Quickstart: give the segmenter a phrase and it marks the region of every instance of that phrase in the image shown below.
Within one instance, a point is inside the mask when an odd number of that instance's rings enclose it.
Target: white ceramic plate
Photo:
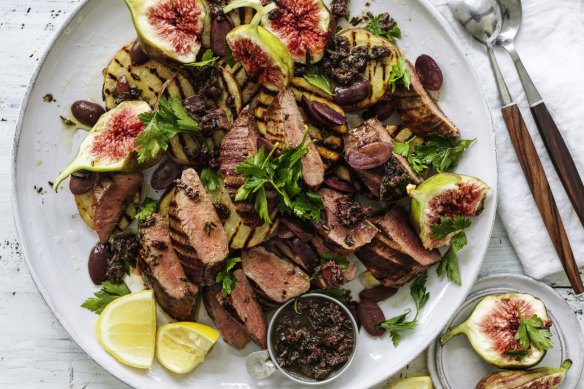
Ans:
[[[577,319],[569,305],[551,288],[547,285],[528,277],[514,274],[501,274],[480,279],[473,287],[468,298],[448,323],[448,327],[460,324],[469,316],[474,308],[482,298],[488,295],[515,292],[528,293],[542,300],[547,308],[549,316],[553,324],[551,328],[554,347],[546,352],[545,356],[537,367],[559,367],[565,359],[570,359],[573,363],[566,376],[561,388],[576,388],[582,373],[582,369],[584,365],[584,337]],[[428,350],[428,367],[431,373],[436,389],[456,389],[465,387],[474,387],[484,375],[501,370],[484,362],[473,350],[465,336],[458,336],[450,340],[444,347],[440,346],[436,340],[432,342]],[[464,368],[461,368],[461,361],[464,361]]]
[[[135,32],[128,12],[122,0],[93,0],[82,4],[65,25],[49,49],[32,82],[25,101],[15,139],[13,177],[14,210],[24,253],[35,281],[50,308],[74,340],[97,362],[122,381],[138,387],[153,387],[163,383],[165,388],[179,388],[187,384],[202,387],[292,387],[292,383],[277,374],[265,381],[255,382],[246,374],[244,356],[257,349],[252,344],[242,351],[235,351],[219,341],[204,363],[194,373],[184,376],[172,375],[156,363],[149,372],[122,366],[100,347],[93,332],[97,316],[79,305],[96,290],[87,274],[87,256],[97,237],[79,218],[72,196],[66,189],[56,194],[50,190],[48,182],[74,157],[77,136],[71,149],[66,147],[66,133],[58,115],[69,115],[68,106],[77,99],[101,100],[102,70],[121,46],[135,38]],[[430,270],[428,288],[431,293],[430,303],[423,310],[416,330],[404,336],[398,348],[393,347],[389,337],[373,338],[364,333],[360,333],[358,354],[349,370],[334,384],[335,388],[363,388],[371,386],[396,372],[422,351],[440,331],[464,299],[475,279],[487,247],[495,215],[497,184],[495,145],[490,116],[474,69],[453,33],[439,14],[426,0],[372,0],[369,10],[374,14],[387,11],[397,19],[404,34],[400,44],[411,60],[423,53],[431,54],[441,66],[446,78],[440,99],[440,106],[462,131],[464,138],[479,138],[477,142],[463,159],[457,171],[479,177],[491,186],[485,210],[468,231],[469,244],[460,254],[463,287],[458,287],[437,278],[434,269]],[[391,317],[412,306],[408,288],[404,287],[397,295],[382,304],[386,317]],[[363,11],[362,2],[353,0],[353,16]],[[42,97],[51,92],[57,102],[44,102]],[[359,281],[354,281],[351,286],[355,293],[360,289]],[[203,309],[199,320],[210,323]]]

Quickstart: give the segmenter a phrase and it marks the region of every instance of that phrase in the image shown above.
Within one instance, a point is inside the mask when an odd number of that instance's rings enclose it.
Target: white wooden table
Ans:
[[[89,358],[76,344],[62,328],[43,301],[32,280],[21,253],[13,219],[9,189],[0,190],[0,388],[46,387],[63,388],[119,388],[125,386]],[[12,140],[22,100],[34,69],[51,38],[81,0],[0,0],[0,182],[8,185]],[[520,264],[501,223],[497,220],[480,277],[497,273],[523,273]],[[567,301],[577,315],[580,323],[584,329],[584,296],[576,297],[570,290],[566,276],[558,275],[544,279]],[[409,376],[427,374],[424,352],[397,375],[388,381]]]

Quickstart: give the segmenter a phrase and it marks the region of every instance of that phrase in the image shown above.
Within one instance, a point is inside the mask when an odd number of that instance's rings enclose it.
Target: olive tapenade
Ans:
[[[286,306],[275,321],[272,339],[276,360],[279,366],[289,372],[308,378],[321,381],[336,371],[342,368],[350,359],[355,343],[355,335],[352,322],[345,311],[336,303],[327,299],[315,297],[301,298]]]

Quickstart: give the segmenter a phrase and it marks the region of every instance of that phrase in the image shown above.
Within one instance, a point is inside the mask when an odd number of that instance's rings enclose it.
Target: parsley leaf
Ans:
[[[334,255],[330,252],[326,252],[321,258],[321,264],[324,264],[332,261],[341,267],[344,272],[348,267],[349,265],[349,262],[347,258],[341,255],[332,256]]]
[[[219,169],[205,168],[202,170],[200,178],[202,183],[209,191],[213,191],[219,188],[221,183],[222,177],[221,173],[220,173]]]
[[[410,293],[414,301],[416,308],[416,313],[413,319],[408,321],[407,318],[411,312],[411,309],[406,309],[404,313],[384,321],[379,322],[374,326],[388,330],[394,347],[397,347],[401,339],[401,331],[412,330],[416,327],[417,321],[420,311],[426,304],[430,297],[430,293],[426,291],[427,272],[423,272],[416,277],[410,284]]]
[[[505,349],[504,354],[514,358],[513,359],[516,361],[520,361],[525,358],[528,354],[530,350],[517,349],[515,350],[506,350]]]
[[[367,16],[373,17],[371,21],[365,26],[365,29],[373,34],[381,36],[385,38],[391,42],[395,42],[395,38],[400,39],[401,37],[401,31],[394,19],[390,17],[388,13],[383,13],[385,14],[380,14],[374,17],[370,14]]]
[[[237,63],[237,62],[233,56],[233,54],[229,46],[226,46],[226,54],[224,58],[225,63],[231,68],[233,68]]]
[[[86,300],[81,306],[97,314],[101,313],[104,308],[111,302],[120,297],[131,293],[128,287],[124,282],[116,284],[106,281],[101,284],[101,290],[93,294],[96,297],[91,297]]]
[[[177,134],[183,132],[191,132],[198,136],[200,135],[199,127],[197,122],[189,116],[180,99],[176,98],[161,98],[159,101],[159,110],[143,113],[138,116],[146,128],[138,136],[133,143],[138,151],[138,162],[142,163],[157,156],[161,150],[165,151],[171,138]]]
[[[446,172],[451,171],[457,166],[464,151],[474,143],[476,139],[467,140],[450,137],[445,137],[436,133],[432,133],[427,136],[424,144],[418,144],[411,142],[417,138],[413,138],[405,142],[393,142],[395,152],[407,159],[412,168],[417,174],[421,174],[427,169],[431,167],[438,172]]]
[[[311,63],[311,58],[309,49],[307,50],[306,57],[306,65],[303,77],[307,82],[323,91],[330,96],[333,96],[331,80],[329,78],[320,67],[316,65]]]
[[[236,283],[236,279],[232,272],[237,263],[241,262],[241,257],[228,258],[224,270],[218,273],[216,277],[216,283],[221,283],[222,287],[222,293],[224,297],[227,297],[232,291]]]
[[[553,343],[550,339],[552,334],[541,318],[536,314],[532,315],[530,319],[527,319],[522,316],[520,311],[518,310],[520,321],[515,337],[524,349],[528,349],[531,344],[538,350],[542,351],[553,347]]]
[[[467,238],[464,229],[470,227],[471,221],[460,215],[455,215],[452,217],[441,217],[439,223],[431,225],[432,237],[439,240],[447,237],[448,235],[453,234],[450,241],[450,247],[444,255],[437,269],[437,273],[440,277],[445,274],[450,281],[457,285],[461,285],[461,277],[456,253],[462,249],[467,243]]]
[[[213,64],[220,58],[218,57],[214,57],[214,53],[211,49],[207,49],[203,55],[201,59],[201,61],[189,63],[188,63],[183,66],[192,67],[199,67],[215,65]]]
[[[302,176],[302,168],[301,159],[308,151],[306,144],[307,132],[299,146],[283,148],[277,158],[271,158],[278,145],[277,143],[270,153],[266,155],[263,145],[259,150],[237,166],[235,171],[243,176],[246,180],[236,193],[235,201],[253,201],[255,210],[266,223],[272,223],[269,211],[266,190],[266,185],[275,190],[278,209],[281,213],[292,214],[302,219],[320,220],[320,216],[323,206],[320,196],[314,192],[303,191],[299,183]]]
[[[471,221],[460,215],[455,215],[452,217],[447,217],[441,216],[439,223],[433,224],[431,225],[432,237],[436,239],[440,240],[453,233],[459,232],[471,226]]]
[[[138,221],[142,221],[146,219],[152,214],[156,212],[158,207],[159,202],[156,200],[147,197],[143,202],[142,202],[140,211],[134,216],[134,219]]]
[[[454,248],[451,246],[447,251],[443,257],[437,269],[437,274],[440,276],[446,274],[448,280],[449,280],[455,284],[460,286],[461,284],[460,270],[459,269],[458,260]]]
[[[395,64],[393,64],[389,80],[389,83],[391,87],[391,92],[394,93],[398,82],[402,84],[406,89],[410,89],[411,79],[411,75],[409,71],[407,62],[404,57],[399,57]]]

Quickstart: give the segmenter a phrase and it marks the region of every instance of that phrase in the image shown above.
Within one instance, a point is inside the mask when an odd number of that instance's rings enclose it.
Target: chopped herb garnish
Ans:
[[[404,57],[399,57],[395,64],[392,65],[392,69],[389,81],[391,88],[391,92],[394,93],[399,82],[407,89],[410,89],[411,79],[411,75],[408,69],[407,62]]]
[[[299,184],[302,177],[302,169],[301,158],[309,151],[306,144],[307,132],[299,146],[282,148],[279,157],[272,159],[272,155],[278,147],[278,142],[268,155],[263,146],[256,152],[236,167],[236,173],[241,174],[246,180],[236,193],[236,201],[253,201],[255,210],[266,223],[272,223],[269,213],[266,190],[275,189],[278,209],[281,213],[292,214],[302,219],[320,220],[320,215],[323,208],[322,200],[317,193],[303,190]]]
[[[530,319],[524,318],[518,308],[519,319],[520,318],[519,326],[515,335],[515,339],[518,340],[521,345],[524,349],[529,349],[530,345],[533,345],[537,350],[541,351],[549,349],[553,347],[553,343],[550,339],[552,334],[548,327],[537,314],[533,314]]]
[[[134,219],[138,221],[142,221],[146,219],[151,215],[157,211],[159,203],[158,201],[147,197],[142,203],[140,207],[140,211],[134,216]]]
[[[374,18],[372,14],[367,15],[372,19],[365,27],[366,30],[376,35],[382,36],[391,42],[395,42],[395,40],[401,38],[401,31],[397,24],[397,22],[386,13],[382,14],[375,16]]]
[[[219,58],[220,57],[215,57],[213,52],[211,49],[207,49],[203,54],[201,61],[189,63],[188,63],[183,66],[192,67],[198,67],[209,66],[214,65],[214,64]]]
[[[462,249],[467,243],[467,238],[464,229],[470,227],[471,221],[459,215],[455,215],[452,217],[441,217],[439,223],[431,225],[432,237],[439,240],[444,238],[453,233],[449,248],[443,257],[437,269],[438,276],[446,275],[449,280],[457,285],[461,285],[461,280],[457,256],[456,253]]]
[[[124,282],[115,284],[108,281],[101,283],[101,290],[93,294],[96,297],[91,297],[86,300],[81,306],[97,314],[101,313],[104,308],[111,302],[120,297],[132,293]]]
[[[213,191],[219,188],[221,183],[222,177],[221,173],[220,173],[219,169],[205,168],[202,170],[200,178],[202,183],[208,191]]]
[[[303,77],[307,82],[323,91],[330,96],[333,96],[331,80],[329,78],[319,66],[311,63],[311,57],[310,52],[311,51],[307,50],[306,57],[306,65]]]
[[[218,273],[216,277],[216,283],[220,283],[222,287],[222,293],[224,297],[227,297],[232,291],[236,283],[236,279],[232,271],[237,263],[241,262],[241,257],[228,258],[224,270]]]
[[[340,302],[345,305],[349,305],[352,299],[350,290],[342,288],[335,288],[333,289],[320,289],[316,291],[316,292],[327,295],[328,296],[334,298]]]
[[[349,262],[347,258],[341,255],[332,256],[334,255],[330,252],[326,252],[321,258],[321,264],[324,264],[332,261],[333,262],[340,266],[344,272],[348,267],[349,265]]]
[[[394,151],[398,154],[406,158],[411,167],[417,174],[421,174],[427,169],[431,167],[437,172],[446,172],[451,171],[457,166],[464,151],[474,143],[476,139],[469,140],[459,139],[452,137],[445,137],[436,133],[432,133],[426,137],[426,141],[422,144],[418,144],[414,143],[415,137],[405,142],[401,142],[393,141],[394,147]]]
[[[406,309],[404,313],[395,317],[380,322],[376,324],[376,327],[388,330],[394,346],[397,347],[401,339],[401,331],[412,330],[417,326],[417,319],[421,310],[426,304],[430,297],[430,293],[426,291],[427,272],[423,272],[414,278],[410,285],[410,293],[414,301],[416,308],[416,314],[412,320],[407,320],[408,315],[411,313],[411,309]]]
[[[142,163],[157,156],[161,150],[167,150],[170,139],[178,133],[187,132],[193,133],[198,136],[200,135],[199,127],[197,122],[189,116],[180,99],[176,98],[161,98],[159,101],[159,106],[158,110],[139,114],[139,118],[145,126],[143,132],[135,139],[134,144],[138,151],[138,162]]]

